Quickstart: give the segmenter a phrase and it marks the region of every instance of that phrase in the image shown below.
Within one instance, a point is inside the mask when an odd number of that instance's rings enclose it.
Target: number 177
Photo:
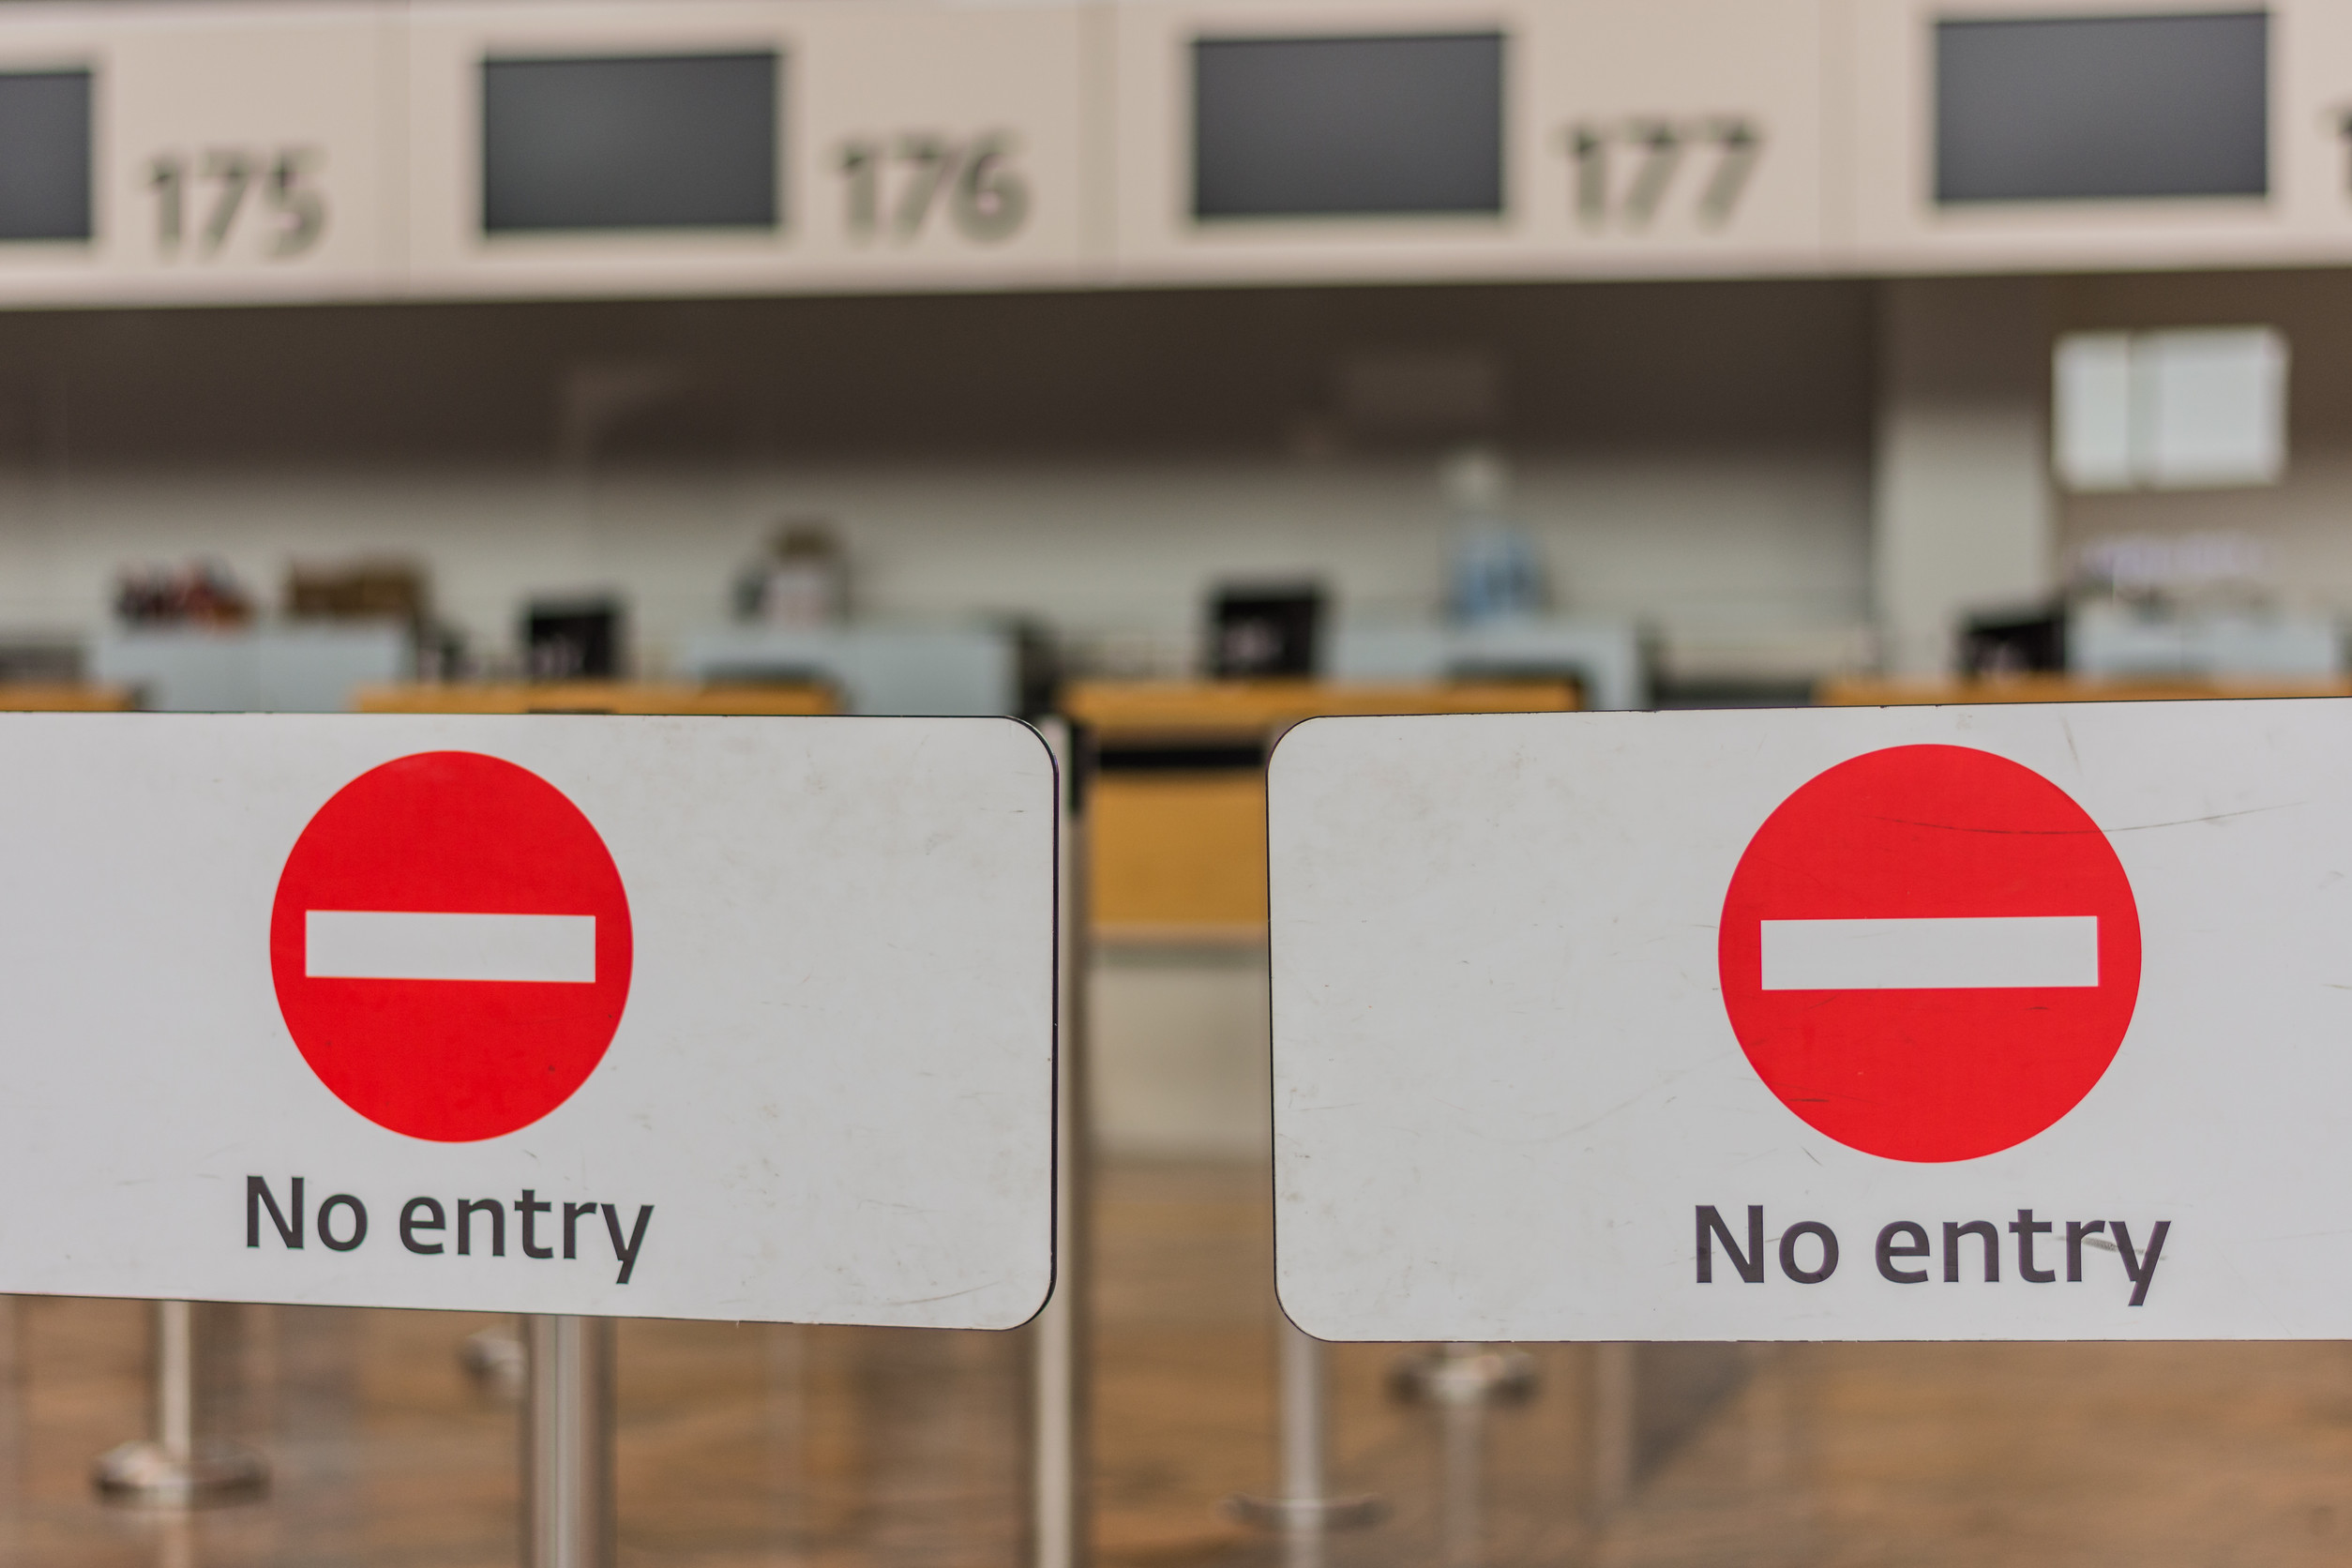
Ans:
[[[1746,116],[1726,114],[1681,122],[1666,116],[1631,116],[1617,122],[1578,122],[1568,128],[1565,144],[1574,165],[1574,201],[1579,219],[1595,229],[1613,223],[1634,231],[1647,227],[1663,206],[1689,147],[1715,148],[1717,159],[1694,205],[1700,225],[1718,229],[1729,221],[1763,149],[1762,128]],[[1631,152],[1635,169],[1621,192],[1612,182],[1613,150]]]

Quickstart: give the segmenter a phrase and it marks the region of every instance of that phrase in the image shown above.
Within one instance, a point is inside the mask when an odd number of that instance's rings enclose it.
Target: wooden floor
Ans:
[[[1335,1350],[1340,1485],[1386,1498],[1388,1522],[1330,1542],[1328,1565],[2295,1565],[2352,1560],[2352,1348],[2334,1345],[1539,1349],[1537,1395],[1518,1408],[1451,1414],[1398,1402],[1386,1386],[1399,1346]],[[68,1567],[502,1568],[515,1560],[515,1409],[460,1370],[459,1343],[496,1320],[452,1314],[232,1308],[240,1372],[223,1421],[269,1455],[277,1485],[268,1500],[177,1519],[99,1506],[87,1487],[89,1459],[142,1423],[143,1307],[132,1304],[21,1298],[5,1327],[16,1375],[0,1380],[0,1561]],[[1021,1337],[631,1321],[622,1327],[619,1468],[622,1565],[1012,1564],[1019,1560]],[[1108,1568],[1280,1563],[1281,1550],[1220,1515],[1222,1499],[1271,1482],[1273,1342],[1264,1175],[1245,1168],[1158,1166],[1108,1170],[1098,1207],[1097,1545]]]

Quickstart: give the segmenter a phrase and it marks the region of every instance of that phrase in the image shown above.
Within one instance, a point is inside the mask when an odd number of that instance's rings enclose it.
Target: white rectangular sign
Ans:
[[[0,718],[0,859],[11,872],[0,923],[9,1089],[0,1099],[0,1172],[29,1199],[0,1221],[0,1291],[943,1327],[1009,1328],[1033,1314],[1052,1282],[1056,772],[1035,732],[1010,719],[8,715]]]
[[[1284,1307],[1308,1333],[1337,1339],[1756,1340],[2341,1338],[2352,1334],[2352,1251],[2333,1244],[2352,1168],[2352,701],[2314,701],[1319,719],[1290,731],[1275,752],[1269,784],[1278,1274]]]

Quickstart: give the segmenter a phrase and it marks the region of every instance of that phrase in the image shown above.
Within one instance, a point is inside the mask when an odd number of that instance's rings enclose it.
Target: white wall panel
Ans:
[[[2269,266],[2352,261],[2352,2],[2278,0],[2270,7],[2268,196],[1937,204],[1933,190],[1934,38],[1940,0],[1063,0],[979,5],[921,0],[422,0],[413,4],[137,4],[0,7],[0,70],[88,68],[95,87],[92,239],[0,241],[0,304],[716,294],[1228,282]],[[1198,219],[1193,215],[1193,42],[1209,38],[1358,37],[1487,31],[1503,34],[1501,210],[1440,216]],[[771,50],[781,59],[775,226],[483,234],[482,66],[486,56],[669,54]],[[1966,19],[2210,12],[2224,0],[1984,0]],[[177,168],[178,239],[165,217]]]
[[[805,276],[840,287],[1068,281],[1075,277],[1081,251],[1084,161],[1089,136],[1081,103],[1087,69],[1083,8],[1064,2],[974,8],[850,0],[843,4],[795,4],[787,12],[801,60],[792,166],[799,234],[791,264]]]
[[[32,302],[300,300],[381,294],[394,283],[388,200],[397,169],[386,133],[397,112],[397,84],[389,71],[399,45],[388,13],[371,6],[291,5],[267,7],[158,6],[38,8],[0,25],[0,71],[80,67],[93,71],[92,240],[0,243],[0,296]]]
[[[2289,0],[2273,10],[2273,185],[2293,237],[2284,248],[2316,262],[2341,262],[2352,258],[2352,5],[2341,0]]]
[[[1551,269],[1614,275],[1693,272],[1815,270],[1824,264],[1823,22],[1818,0],[1758,0],[1730,8],[1706,0],[1561,0],[1530,43],[1541,156],[1523,187],[1527,232]]]

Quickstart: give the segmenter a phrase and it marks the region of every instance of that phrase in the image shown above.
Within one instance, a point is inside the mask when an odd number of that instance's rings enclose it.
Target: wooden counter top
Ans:
[[[491,684],[411,684],[363,687],[355,696],[355,708],[364,714],[498,714],[568,713],[686,716],[818,716],[837,712],[832,692],[814,685],[712,685],[580,681],[577,682]]]
[[[2105,701],[2352,696],[2352,678],[2296,679],[2271,678],[2217,681],[2173,678],[2139,680],[2096,679],[2059,675],[2021,675],[1983,680],[1841,677],[1823,682],[1815,694],[1817,705],[1845,706]]]
[[[1343,715],[1500,713],[1574,710],[1579,705],[1575,684],[1559,680],[1441,683],[1343,683],[1308,680],[1238,681],[1078,682],[1064,689],[1060,710],[1108,737],[1261,734],[1311,717]]]

